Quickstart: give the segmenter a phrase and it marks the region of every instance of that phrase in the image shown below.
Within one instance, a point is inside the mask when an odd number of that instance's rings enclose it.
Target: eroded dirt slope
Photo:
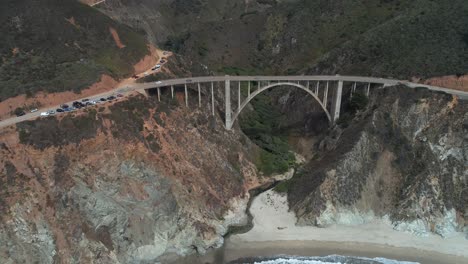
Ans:
[[[152,263],[162,254],[169,251],[181,254],[197,251],[202,252],[211,247],[220,245],[228,225],[244,221],[244,210],[248,199],[247,190],[260,184],[252,161],[256,149],[245,136],[225,130],[220,119],[207,118],[208,114],[203,111],[179,107],[176,100],[158,104],[154,98],[147,99],[140,95],[136,95],[128,100],[115,103],[107,107],[101,107],[63,116],[59,119],[51,118],[22,123],[1,132],[0,203],[2,213],[0,221],[0,262],[81,263]]]

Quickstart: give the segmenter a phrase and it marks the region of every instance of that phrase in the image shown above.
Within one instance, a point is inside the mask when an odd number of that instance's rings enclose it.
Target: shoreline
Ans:
[[[242,258],[257,257],[269,257],[281,255],[298,256],[320,256],[337,255],[373,258],[380,257],[397,260],[431,264],[442,263],[468,263],[468,242],[463,233],[455,233],[450,239],[431,234],[425,237],[420,237],[413,234],[394,230],[390,224],[378,218],[365,224],[348,226],[342,225],[335,225],[325,228],[320,228],[313,226],[296,226],[296,218],[294,213],[289,211],[286,195],[278,194],[271,189],[254,198],[249,210],[253,217],[253,228],[246,233],[231,235],[220,249],[209,251],[205,256],[190,256],[171,263],[191,263],[214,264],[225,263]]]
[[[371,243],[349,242],[311,241],[313,240],[304,241],[298,240],[290,241],[274,241],[256,242],[228,243],[226,248],[225,257],[225,261],[232,261],[240,258],[249,257],[264,256],[264,257],[281,255],[298,256],[321,256],[336,255],[375,258],[378,257],[401,261],[408,261],[433,264],[444,263],[467,263],[468,259],[460,256],[441,254],[437,252],[421,250],[416,248],[405,248]]]
[[[241,259],[250,258],[283,256],[294,256],[311,257],[335,255],[360,257],[375,258],[384,258],[401,261],[409,261],[424,264],[457,263],[468,263],[468,258],[460,256],[438,253],[440,252],[422,250],[415,248],[397,247],[380,244],[353,242],[334,242],[330,241],[296,240],[258,241],[253,242],[239,241],[234,242],[227,239],[225,246],[219,249],[214,250],[203,256],[191,256],[167,263],[190,264],[214,264],[227,263]]]

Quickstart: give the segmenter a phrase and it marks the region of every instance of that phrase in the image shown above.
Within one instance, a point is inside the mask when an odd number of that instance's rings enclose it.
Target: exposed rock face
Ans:
[[[388,218],[397,230],[407,231],[422,235],[432,232],[445,237],[456,231],[467,232],[468,206],[468,103],[444,94],[431,93],[423,90],[413,90],[402,87],[393,87],[375,91],[368,110],[355,117],[345,129],[338,128],[318,145],[322,150],[320,158],[308,163],[301,174],[292,179],[288,197],[291,207],[297,214],[299,224],[325,226],[336,223],[345,224],[360,224],[378,217]]]
[[[0,204],[2,212],[0,223],[0,262],[81,263],[153,263],[162,253],[173,252],[184,255],[195,251],[204,252],[207,248],[221,246],[228,225],[246,223],[245,209],[249,198],[248,190],[259,185],[255,167],[251,162],[257,149],[240,133],[226,131],[220,119],[210,119],[208,114],[200,110],[189,111],[175,106],[176,102],[156,103],[154,98],[146,99],[139,95],[109,107],[75,114],[75,118],[65,115],[59,120],[52,118],[18,124],[17,130],[4,130],[1,135],[0,186]]]

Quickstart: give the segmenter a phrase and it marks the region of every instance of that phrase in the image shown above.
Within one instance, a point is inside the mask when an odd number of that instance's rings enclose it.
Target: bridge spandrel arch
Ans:
[[[276,87],[283,86],[289,86],[301,89],[308,93],[310,95],[316,100],[322,109],[325,113],[330,123],[331,122],[332,122],[331,114],[330,113],[320,99],[313,91],[304,86],[300,84],[287,82],[282,82],[280,83],[276,83],[268,85],[259,89],[252,93],[241,103],[240,108],[237,109],[233,116],[231,123],[228,128],[229,130],[235,122],[242,111],[250,102],[254,97],[269,89]]]

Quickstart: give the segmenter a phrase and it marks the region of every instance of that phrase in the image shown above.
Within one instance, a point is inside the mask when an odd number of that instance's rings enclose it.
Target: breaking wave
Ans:
[[[334,255],[322,257],[310,257],[288,256],[281,256],[269,258],[257,258],[241,259],[230,263],[234,264],[420,264],[417,262],[401,261],[397,260],[382,258],[373,258],[357,257]]]

